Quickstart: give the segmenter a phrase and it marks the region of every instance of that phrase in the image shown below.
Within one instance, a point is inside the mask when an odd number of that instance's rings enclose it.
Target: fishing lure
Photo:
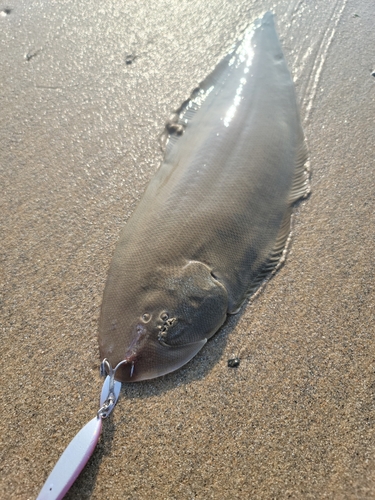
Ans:
[[[277,266],[283,253],[290,230],[292,204],[308,193],[308,179],[305,166],[307,152],[296,100],[293,82],[281,49],[271,13],[267,13],[255,22],[229,55],[225,57],[179,110],[176,119],[167,127],[170,132],[163,163],[149,184],[135,211],[123,230],[113,256],[103,297],[99,327],[99,342],[103,375],[108,375],[103,387],[99,414],[79,432],[62,455],[40,493],[39,499],[62,498],[82,469],[94,449],[100,434],[103,419],[109,415],[116,403],[122,382],[132,382],[160,376],[177,369],[189,361],[221,327],[228,315],[236,313],[246,299]]]

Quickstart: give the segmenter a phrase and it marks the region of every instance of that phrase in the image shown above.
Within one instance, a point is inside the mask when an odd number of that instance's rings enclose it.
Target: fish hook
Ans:
[[[102,362],[100,366],[100,375],[107,378],[103,386],[101,397],[102,406],[97,413],[97,417],[103,419],[107,418],[115,407],[119,394],[119,390],[115,390],[115,381],[114,377],[117,369],[124,364],[128,364],[128,360],[124,360],[117,364],[115,368],[112,367],[109,361],[105,358]],[[107,395],[105,396],[106,391]]]

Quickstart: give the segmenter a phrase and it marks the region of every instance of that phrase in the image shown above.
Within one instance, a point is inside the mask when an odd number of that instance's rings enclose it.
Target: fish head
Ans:
[[[144,280],[139,276],[133,286],[121,287],[116,279],[109,275],[103,299],[99,329],[99,341],[101,358],[107,358],[112,367],[126,360],[117,370],[115,378],[123,383],[154,378],[176,370],[189,361],[203,346],[206,342],[220,327],[226,319],[228,300],[226,289],[211,273],[209,267],[200,262],[190,261],[185,265],[171,268],[161,268],[151,275],[145,275]]]

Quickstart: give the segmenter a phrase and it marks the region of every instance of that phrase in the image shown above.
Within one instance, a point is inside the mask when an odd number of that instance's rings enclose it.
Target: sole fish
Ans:
[[[266,13],[249,30],[179,110],[178,119],[168,126],[170,133],[164,161],[150,182],[141,200],[121,234],[110,267],[102,304],[99,331],[100,354],[113,366],[123,362],[116,372],[116,379],[122,382],[137,381],[160,376],[177,369],[189,361],[222,325],[229,314],[235,313],[263,279],[279,262],[289,234],[292,204],[308,193],[308,181],[305,166],[307,152],[292,80],[276,33],[272,13]]]

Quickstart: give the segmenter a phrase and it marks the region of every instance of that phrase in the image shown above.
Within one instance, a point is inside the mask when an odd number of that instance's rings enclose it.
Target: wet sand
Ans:
[[[295,81],[311,155],[312,195],[295,210],[292,245],[285,265],[257,298],[230,321],[186,367],[161,379],[125,386],[113,416],[105,422],[103,440],[66,498],[190,499],[255,498],[375,498],[375,309],[374,286],[375,197],[373,146],[375,141],[374,12],[371,0],[299,2],[279,1],[275,8],[282,45]],[[265,2],[171,2],[132,1],[96,4],[92,2],[20,2],[0,5],[1,68],[0,151],[1,301],[1,422],[0,497],[10,499],[33,499],[71,438],[97,412],[100,389],[97,324],[106,274],[117,237],[163,157],[158,138],[169,115],[204,78],[250,21],[270,6]],[[241,360],[239,367],[230,369],[226,362],[237,355]]]

